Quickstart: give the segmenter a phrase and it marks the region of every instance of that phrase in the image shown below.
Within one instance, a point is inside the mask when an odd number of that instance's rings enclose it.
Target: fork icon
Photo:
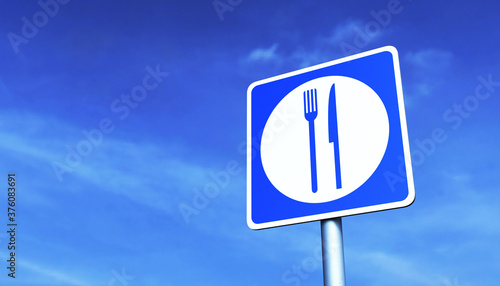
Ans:
[[[303,95],[304,99],[304,110],[305,118],[309,124],[309,131],[310,151],[311,173],[312,191],[313,193],[317,192],[317,177],[316,160],[315,139],[315,135],[314,120],[316,119],[318,110],[317,109],[317,92],[315,88],[310,90],[304,91]]]

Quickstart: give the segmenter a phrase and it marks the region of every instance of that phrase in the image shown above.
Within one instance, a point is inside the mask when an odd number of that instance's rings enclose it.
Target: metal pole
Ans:
[[[343,253],[342,223],[341,218],[333,218],[335,219],[322,220],[321,223],[322,250],[323,258],[323,270],[324,286],[345,286],[344,254]]]

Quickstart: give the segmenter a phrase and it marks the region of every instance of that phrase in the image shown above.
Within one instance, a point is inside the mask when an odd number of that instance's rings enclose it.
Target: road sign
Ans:
[[[415,197],[398,56],[395,47],[384,47],[377,49],[255,82],[249,86],[247,94],[247,142],[249,151],[247,155],[247,222],[250,228],[259,229],[371,212],[408,206],[413,202]]]

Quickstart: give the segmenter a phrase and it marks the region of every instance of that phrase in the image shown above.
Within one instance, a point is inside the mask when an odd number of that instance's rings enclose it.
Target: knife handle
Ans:
[[[334,144],[335,169],[336,177],[336,185],[337,189],[338,189],[342,188],[341,175],[340,160],[339,143],[338,138],[337,140]]]

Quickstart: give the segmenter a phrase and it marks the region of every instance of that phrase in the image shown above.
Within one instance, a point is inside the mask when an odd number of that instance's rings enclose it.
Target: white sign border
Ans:
[[[398,53],[396,48],[392,46],[386,46],[357,54],[298,70],[254,82],[247,88],[247,216],[247,225],[252,229],[256,230],[288,225],[353,215],[373,212],[405,207],[410,205],[414,202],[415,198],[414,182],[411,161],[406,117],[405,112],[400,69]],[[251,147],[252,149],[251,108],[252,90],[257,86],[282,79],[330,66],[377,54],[385,51],[390,52],[393,58],[397,96],[400,117],[406,174],[408,189],[408,197],[402,201],[351,209],[320,214],[288,219],[256,224],[252,221],[251,214],[251,195],[252,187],[251,182],[252,174],[251,170],[252,160]]]

